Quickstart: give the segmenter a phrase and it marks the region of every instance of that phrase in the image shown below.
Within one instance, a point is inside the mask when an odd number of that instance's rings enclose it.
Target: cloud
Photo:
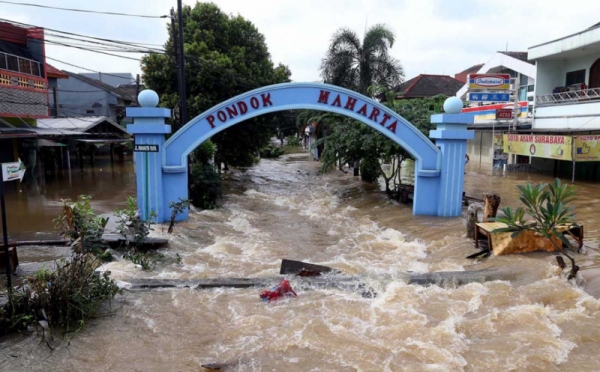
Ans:
[[[397,38],[391,53],[403,63],[407,79],[422,73],[448,74],[452,75],[474,64],[486,62],[495,51],[507,49],[525,52],[528,47],[580,31],[596,23],[600,7],[600,0],[584,0],[573,3],[560,0],[507,0],[499,1],[477,0],[306,0],[299,1],[282,0],[216,0],[216,4],[226,12],[235,15],[239,14],[253,22],[265,36],[274,63],[283,63],[290,66],[294,81],[314,81],[319,79],[319,66],[333,33],[341,27],[349,27],[362,36],[366,26],[384,22],[394,30]],[[66,31],[108,38],[158,44],[163,44],[167,37],[167,20],[96,15],[0,4],[0,17]],[[88,68],[105,72],[125,72],[140,73],[139,62],[56,46],[48,46],[46,55]],[[142,14],[168,14],[170,7],[176,5],[175,0],[141,1],[104,0],[100,2],[82,2],[78,0],[55,0],[52,6],[83,8]],[[77,71],[76,68],[51,62],[59,67]],[[184,4],[193,5],[194,1],[184,0]]]

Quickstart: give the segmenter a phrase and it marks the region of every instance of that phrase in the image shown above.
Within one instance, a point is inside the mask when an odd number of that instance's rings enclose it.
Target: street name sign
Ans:
[[[154,144],[135,144],[134,147],[134,152],[158,152],[159,150],[159,146]]]

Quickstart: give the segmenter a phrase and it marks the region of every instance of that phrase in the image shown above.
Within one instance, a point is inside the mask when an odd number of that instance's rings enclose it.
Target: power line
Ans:
[[[89,10],[72,8],[68,8],[56,7],[38,4],[26,3],[20,3],[8,1],[0,1],[0,3],[4,3],[14,5],[26,6],[43,8],[48,9],[69,11],[76,12],[90,13],[99,14],[119,16],[126,16],[133,17],[146,18],[161,19],[168,18],[168,15],[155,16],[149,15],[145,15],[125,13],[108,12]]]

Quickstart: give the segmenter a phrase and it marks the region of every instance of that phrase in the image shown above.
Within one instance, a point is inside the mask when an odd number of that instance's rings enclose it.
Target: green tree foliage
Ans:
[[[362,123],[342,116],[326,113],[314,112],[310,113],[300,113],[299,118],[309,117],[320,125],[327,127],[329,135],[316,141],[315,146],[324,144],[324,150],[320,156],[323,163],[322,170],[327,171],[340,163],[351,163],[357,159],[361,159],[361,177],[363,181],[374,182],[378,179],[373,177],[374,170],[378,170],[380,176],[384,178],[388,195],[394,196],[400,184],[400,174],[402,163],[412,157],[404,149],[381,133]],[[421,131],[427,138],[433,126],[430,122],[433,109],[446,98],[441,96],[428,98],[405,100],[395,99],[394,93],[385,93],[387,100],[383,103],[391,109],[405,118]],[[390,163],[391,167],[387,172],[382,163]]]
[[[569,204],[575,199],[575,187],[563,183],[557,177],[552,184],[542,184],[535,186],[531,184],[518,185],[519,193],[519,199],[524,206],[514,209],[508,207],[503,209],[505,216],[494,219],[505,224],[506,228],[497,229],[493,232],[512,232],[512,239],[524,231],[533,231],[537,234],[551,241],[556,248],[571,261],[571,269],[568,279],[574,278],[579,269],[574,260],[562,247],[573,248],[563,233],[558,231],[558,227],[579,227],[574,221],[575,217],[574,210]]]
[[[291,73],[288,67],[281,64],[275,67],[271,60],[264,37],[252,23],[241,16],[229,16],[213,3],[197,3],[192,7],[187,5],[183,8],[185,52],[186,60],[187,103],[190,118],[195,117],[213,106],[244,92],[267,85],[289,81]],[[268,115],[246,121],[215,135],[212,139],[217,149],[217,159],[229,165],[250,166],[256,161],[259,150],[267,145],[271,136],[276,133],[275,116]],[[176,107],[178,101],[177,72],[173,55],[174,47],[169,24],[168,28],[169,38],[164,47],[170,54],[153,54],[143,57],[142,64],[144,82],[150,88],[155,90],[161,98],[161,104],[167,107]],[[182,123],[174,122],[174,130],[180,128]]]
[[[190,187],[189,194],[191,203],[198,208],[207,209],[213,209],[218,207],[222,195],[220,175],[216,172],[213,166],[210,162],[212,160],[216,150],[216,146],[210,141],[205,141],[194,151],[190,157],[192,166],[190,176]]]
[[[386,25],[378,24],[369,29],[361,41],[355,31],[345,28],[339,29],[333,36],[327,53],[321,64],[322,76],[325,82],[351,89],[366,95],[368,88],[375,84],[389,89],[396,88],[403,80],[403,70],[400,62],[389,55],[389,49],[393,46],[395,39],[393,32]]]

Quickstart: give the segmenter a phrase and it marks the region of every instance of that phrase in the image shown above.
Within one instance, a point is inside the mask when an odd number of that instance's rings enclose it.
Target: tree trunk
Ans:
[[[494,218],[496,217],[498,208],[501,202],[501,197],[496,194],[484,193],[483,195],[484,205],[484,209],[483,222],[488,222],[489,217]]]
[[[354,162],[354,175],[355,177],[359,176],[359,169],[360,159],[355,159]]]
[[[467,222],[466,226],[467,232],[467,238],[475,239],[475,225],[478,221],[478,212],[483,210],[483,206],[478,203],[474,203],[469,205],[467,213]]]

